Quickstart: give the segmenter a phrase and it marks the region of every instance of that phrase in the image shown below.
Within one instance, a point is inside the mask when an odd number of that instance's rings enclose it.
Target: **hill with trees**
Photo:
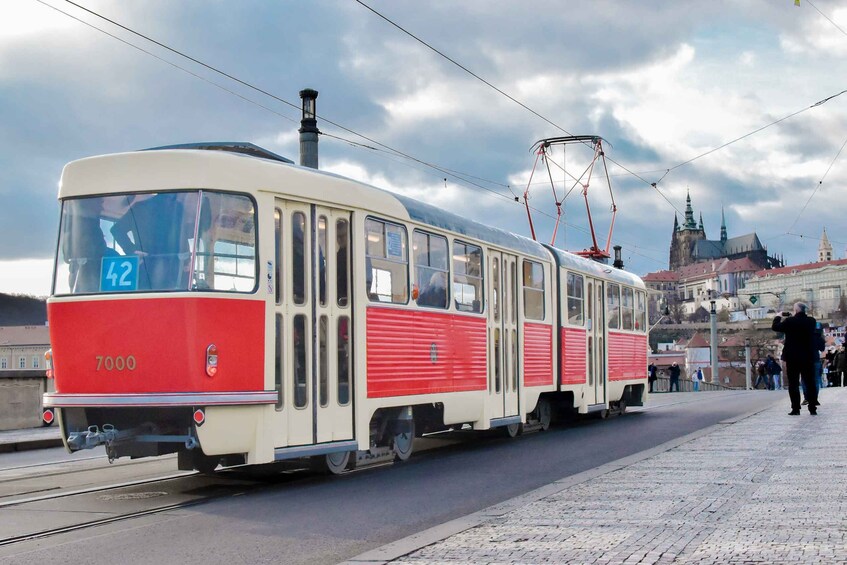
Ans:
[[[46,304],[46,299],[25,295],[12,295],[0,293],[0,326],[44,325],[47,319]]]

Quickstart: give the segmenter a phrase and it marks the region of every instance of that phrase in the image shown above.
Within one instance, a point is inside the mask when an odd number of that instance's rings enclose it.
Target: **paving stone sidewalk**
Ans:
[[[659,564],[847,563],[847,387],[822,391],[820,415],[787,416],[788,399],[770,409],[734,423],[717,427],[714,431],[656,455],[575,484],[400,558],[395,562],[414,564],[500,563]]]

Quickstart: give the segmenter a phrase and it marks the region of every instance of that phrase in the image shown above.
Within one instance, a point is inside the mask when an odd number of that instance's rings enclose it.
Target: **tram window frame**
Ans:
[[[423,307],[448,310],[450,291],[450,251],[447,237],[422,230],[416,228],[413,232],[412,245],[412,252],[414,259],[416,285],[421,289],[415,300],[416,304]],[[433,242],[443,245],[443,249],[434,249]],[[437,282],[443,282],[443,289],[438,289]],[[434,302],[439,298],[441,302]],[[442,252],[443,256],[439,257]]]
[[[620,285],[616,283],[608,283],[606,289],[607,328],[616,330],[621,328],[621,302]]]
[[[460,312],[480,314],[484,312],[485,295],[484,291],[485,277],[485,259],[483,250],[481,246],[460,240],[454,239],[452,253],[453,279],[452,297],[455,308]],[[469,300],[465,299],[465,294],[469,289],[473,289],[473,297]],[[473,258],[478,256],[478,260]]]
[[[338,307],[345,308],[349,306],[350,275],[351,256],[350,235],[350,221],[346,218],[337,218],[335,224],[336,283],[336,303]],[[343,230],[339,228],[343,225]]]
[[[337,384],[337,401],[339,406],[345,406],[349,405],[351,400],[353,376],[352,374],[353,368],[351,361],[350,349],[349,345],[350,341],[350,316],[342,315],[337,317]]]
[[[318,295],[319,305],[324,308],[327,304],[328,282],[328,263],[327,259],[328,247],[329,218],[324,214],[318,215],[317,222],[318,268]]]
[[[637,291],[635,295],[636,300],[635,307],[635,330],[643,333],[646,332],[646,293],[643,291]]]
[[[568,272],[566,286],[567,314],[567,321],[568,325],[585,326],[585,283],[584,276],[578,273]]]
[[[622,287],[621,302],[622,323],[621,328],[627,331],[634,331],[634,292],[632,288],[626,287]]]
[[[367,296],[371,302],[383,304],[409,304],[409,262],[408,233],[405,225],[369,216],[365,219],[366,285]],[[390,235],[399,235],[400,254],[397,255],[392,244]],[[387,285],[391,294],[380,293],[386,274],[388,279]],[[399,275],[400,279],[399,283],[395,275]],[[372,229],[380,226],[379,230]]]
[[[284,332],[283,325],[284,321],[281,313],[275,313],[275,368],[274,372],[275,378],[275,386],[277,393],[277,400],[275,406],[275,411],[282,411],[284,408],[284,375],[283,370],[284,364],[283,343]]]
[[[522,279],[523,293],[523,306],[524,320],[543,321],[545,318],[546,309],[545,298],[545,276],[544,267],[542,263],[535,261],[523,259],[523,275]],[[536,275],[540,274],[540,282]]]
[[[282,247],[283,213],[281,208],[275,206],[274,213],[275,254],[274,278],[275,296],[275,305],[281,305],[283,300],[282,287],[282,258],[283,260]]]
[[[310,336],[307,316],[303,314],[298,314],[293,317],[292,346],[293,351],[292,360],[292,366],[293,404],[295,409],[302,410],[308,408],[310,395],[309,384],[309,346]],[[298,329],[298,323],[303,325]],[[300,342],[296,339],[299,334]]]
[[[309,298],[309,286],[306,281],[310,279],[310,272],[307,249],[307,217],[305,212],[301,210],[296,210],[291,213],[291,231],[292,267],[291,272],[292,288],[291,292],[292,296],[292,302],[297,305],[303,305],[307,303]],[[297,232],[299,223],[301,224],[299,238],[299,251],[298,248],[298,236]],[[302,222],[296,219],[298,216],[302,218]],[[298,283],[299,282],[300,292],[298,295]]]

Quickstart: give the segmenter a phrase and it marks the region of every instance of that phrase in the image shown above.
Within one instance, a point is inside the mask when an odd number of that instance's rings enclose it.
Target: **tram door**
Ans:
[[[588,332],[587,355],[587,384],[588,388],[586,398],[588,404],[600,404],[606,402],[605,330],[606,326],[605,313],[605,290],[603,281],[589,278],[587,282],[587,303],[588,307],[587,316]]]
[[[489,299],[488,321],[489,325],[489,397],[491,418],[499,418],[519,415],[520,368],[519,353],[517,271],[517,257],[497,252],[491,252],[488,261]]]
[[[278,362],[282,369],[277,386],[282,395],[277,410],[287,411],[288,445],[301,445],[353,439],[352,374],[352,319],[350,213],[314,205],[277,201],[277,212],[281,217],[278,230],[282,235],[277,261],[281,265],[283,284],[278,302],[277,325],[281,327],[282,358]]]

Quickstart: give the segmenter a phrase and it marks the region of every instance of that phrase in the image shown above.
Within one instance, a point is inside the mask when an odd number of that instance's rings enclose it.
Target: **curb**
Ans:
[[[49,439],[23,440],[6,443],[0,443],[0,453],[9,453],[59,447],[63,447],[63,442],[61,438],[53,438]]]

